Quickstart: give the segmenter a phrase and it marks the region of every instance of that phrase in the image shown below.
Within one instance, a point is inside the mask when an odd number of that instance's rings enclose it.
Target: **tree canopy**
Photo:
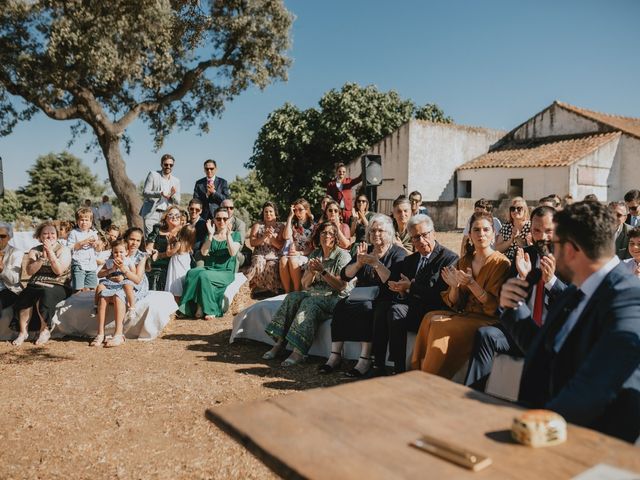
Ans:
[[[332,89],[319,100],[319,109],[300,110],[295,105],[287,103],[270,114],[258,134],[251,157],[244,167],[256,169],[258,177],[271,192],[277,192],[277,198],[286,206],[299,197],[304,197],[314,205],[318,203],[325,192],[326,183],[334,172],[334,164],[341,162],[347,164],[364,153],[369,147],[394,131],[413,117],[447,123],[453,122],[436,104],[428,104],[417,110],[413,101],[402,99],[395,91],[381,92],[374,86],[362,87],[354,83],[346,83],[340,90]]]
[[[80,206],[85,199],[94,198],[102,194],[104,187],[92,173],[90,169],[82,163],[80,159],[67,152],[57,154],[51,153],[37,158],[35,165],[27,171],[30,179],[28,185],[17,190],[17,196],[25,212],[29,215],[43,219],[57,217],[59,204],[63,203],[71,206],[74,210]]]
[[[280,0],[71,0],[7,0],[0,3],[0,134],[8,135],[19,120],[27,120],[39,110],[54,120],[73,120],[72,135],[91,130],[106,160],[111,185],[122,204],[130,223],[141,224],[138,212],[141,200],[126,173],[126,166],[120,153],[121,141],[127,149],[130,141],[126,128],[139,117],[151,129],[156,147],[160,148],[165,137],[175,129],[196,129],[200,132],[209,132],[209,121],[223,113],[225,103],[252,85],[264,88],[273,80],[284,79],[291,60],[286,56],[292,17]],[[24,103],[20,104],[12,97],[19,97]]]

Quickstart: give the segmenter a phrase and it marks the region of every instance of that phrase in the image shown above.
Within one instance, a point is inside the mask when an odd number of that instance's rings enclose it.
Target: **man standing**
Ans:
[[[106,232],[110,226],[112,222],[112,214],[113,216],[112,206],[109,202],[109,198],[106,194],[102,198],[102,202],[97,209],[97,217],[99,221],[100,225],[100,231]]]
[[[336,166],[336,176],[328,183],[326,193],[336,201],[342,209],[344,222],[348,225],[352,214],[353,202],[352,188],[354,187],[362,181],[362,174],[353,179],[346,176],[346,166],[342,163],[338,163]]]
[[[628,232],[634,228],[626,223],[628,212],[625,202],[610,202],[609,206],[616,221],[615,240],[615,250],[618,257],[622,260],[631,258],[631,255],[628,250],[629,240]]]
[[[143,194],[143,204],[141,208],[140,213],[144,220],[145,237],[150,234],[155,224],[159,223],[160,218],[164,211],[172,205],[178,205],[180,200],[180,180],[171,173],[175,163],[174,158],[168,154],[164,154],[161,158],[161,171],[150,171],[144,183]]]
[[[626,221],[626,223],[633,227],[640,225],[640,190],[633,189],[624,194],[624,200],[627,207],[629,211]]]
[[[597,430],[633,443],[640,435],[640,283],[619,260],[614,251],[615,222],[608,207],[596,202],[582,202],[570,205],[554,215],[555,231],[553,241],[558,275],[573,283],[557,299],[549,310],[546,321],[538,332],[526,302],[528,282],[518,278],[509,279],[503,286],[500,297],[500,305],[504,310],[500,320],[516,343],[526,354],[520,388],[519,400],[531,408],[547,408],[560,414],[569,422]]]
[[[446,308],[440,293],[448,287],[440,275],[445,266],[455,265],[458,260],[457,255],[437,242],[432,219],[425,215],[415,215],[409,219],[407,226],[415,252],[404,259],[400,266],[399,281],[388,281],[389,289],[397,294],[388,313],[386,325],[374,325],[374,341],[373,350],[377,369],[384,369],[388,339],[390,360],[394,362],[394,372],[399,373],[406,371],[406,343],[408,330],[417,333],[423,317],[428,311]]]
[[[531,214],[531,234],[534,244],[518,250],[509,276],[525,279],[530,271],[534,268],[540,269],[542,274],[538,283],[534,286],[527,298],[527,304],[537,327],[543,324],[550,306],[558,295],[565,290],[566,285],[555,276],[556,262],[551,252],[554,229],[553,217],[556,210],[549,206],[538,206]],[[515,357],[524,357],[524,353],[516,344],[501,324],[480,327],[476,333],[472,352],[464,385],[483,391],[492,368],[495,355],[502,353]]]
[[[200,254],[200,248],[207,235],[206,220],[201,216],[203,209],[202,202],[196,198],[192,198],[188,205],[189,223],[195,228],[196,236],[193,251],[196,257]]]
[[[233,200],[229,198],[222,201],[221,207],[226,208],[228,212],[229,218],[226,226],[235,232],[239,232],[241,248],[236,255],[237,259],[236,265],[236,269],[238,269],[244,264],[245,256],[242,252],[242,248],[244,247],[246,238],[247,228],[245,222],[236,216],[234,215],[235,209]]]
[[[198,199],[202,202],[203,208],[203,212],[202,216],[206,219],[213,219],[215,211],[230,194],[229,186],[225,179],[216,176],[217,168],[216,160],[209,159],[204,162],[204,167],[205,177],[196,181],[194,188],[193,197]]]

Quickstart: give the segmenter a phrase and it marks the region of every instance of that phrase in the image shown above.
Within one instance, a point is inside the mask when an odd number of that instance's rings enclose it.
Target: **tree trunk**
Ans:
[[[120,152],[120,141],[118,136],[106,135],[98,135],[98,140],[106,160],[109,179],[114,192],[120,201],[125,213],[129,227],[133,226],[143,228],[143,221],[139,213],[141,206],[141,200],[138,194],[136,185],[131,181],[126,172],[126,166]]]

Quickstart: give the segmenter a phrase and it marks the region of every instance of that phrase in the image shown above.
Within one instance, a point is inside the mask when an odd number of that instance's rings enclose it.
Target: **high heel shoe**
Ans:
[[[371,369],[371,363],[369,363],[369,365],[366,371],[362,372],[354,367],[345,373],[345,377],[346,376],[350,378],[363,378],[368,375]],[[360,356],[359,358],[364,360],[371,361],[371,357],[366,357]]]
[[[342,357],[341,352],[333,352],[332,350],[331,354],[338,355],[339,359],[337,363],[336,364],[332,366],[327,363],[324,364],[318,367],[318,373],[323,374],[329,374],[334,372],[341,365],[342,361]]]

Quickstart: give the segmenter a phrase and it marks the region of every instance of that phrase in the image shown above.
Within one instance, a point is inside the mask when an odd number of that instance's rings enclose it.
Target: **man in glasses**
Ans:
[[[245,222],[234,214],[235,210],[233,199],[228,198],[222,201],[221,207],[226,208],[229,216],[229,219],[227,223],[227,227],[230,228],[232,232],[238,232],[240,235],[240,240],[241,248],[236,255],[237,259],[236,264],[236,271],[245,263],[245,256],[242,250],[244,248],[245,244],[247,228]]]
[[[428,215],[428,209],[422,205],[422,194],[418,191],[414,191],[409,194],[409,199],[411,204],[411,208],[412,216],[414,215],[421,214]]]
[[[610,202],[609,207],[616,221],[616,229],[614,238],[615,242],[616,255],[622,260],[631,258],[631,255],[628,250],[629,240],[629,232],[634,228],[626,223],[628,212],[626,202]]]
[[[161,171],[150,171],[145,181],[143,191],[143,204],[139,213],[143,217],[144,223],[145,237],[150,234],[155,224],[159,223],[162,215],[170,206],[179,204],[180,198],[180,180],[172,174],[175,162],[175,160],[170,154],[164,154],[161,158]]]
[[[201,201],[196,198],[192,198],[189,203],[187,208],[189,216],[189,223],[195,228],[196,234],[196,238],[193,249],[194,255],[198,256],[200,252],[200,248],[207,234],[206,221],[202,216],[203,206]]]
[[[629,212],[625,222],[633,227],[640,225],[640,190],[634,189],[627,192],[624,196],[624,200]]]
[[[392,272],[392,278],[400,278],[396,281],[388,281],[389,289],[396,294],[388,314],[386,325],[375,325],[373,350],[375,358],[375,367],[378,373],[384,371],[388,338],[390,360],[394,363],[394,373],[400,373],[406,371],[406,353],[407,331],[417,333],[423,317],[428,311],[446,308],[440,294],[448,287],[440,275],[444,267],[457,264],[458,256],[437,242],[433,222],[429,216],[418,214],[409,219],[407,226],[415,252],[406,257],[400,265],[400,272]]]
[[[193,197],[198,199],[202,202],[203,208],[203,216],[205,220],[213,218],[215,210],[220,206],[224,200],[230,196],[230,190],[227,181],[220,177],[216,176],[217,168],[216,160],[209,159],[204,162],[204,167],[205,177],[196,181],[194,188]]]
[[[526,356],[520,386],[519,401],[530,408],[545,408],[557,412],[570,422],[634,443],[640,436],[640,282],[615,255],[614,244],[615,221],[608,207],[596,202],[583,201],[573,204],[554,214],[555,232],[552,240],[558,275],[572,283],[555,301],[549,310],[544,324],[538,331],[526,302],[528,282],[517,278],[510,279],[503,285],[500,296],[500,305],[503,310],[500,321]]]
[[[539,327],[543,324],[549,307],[561,292],[565,290],[566,285],[555,276],[556,262],[552,254],[552,239],[555,228],[553,221],[553,217],[556,211],[552,206],[542,205],[533,210],[531,214],[531,233],[533,245],[518,249],[516,256],[511,268],[510,276],[525,279],[531,270],[535,268],[540,269],[542,274],[536,285],[530,291],[526,301],[535,324]],[[524,357],[524,353],[501,325],[498,324],[479,328],[475,335],[474,344],[464,384],[477,390],[484,391],[486,383],[492,368],[495,355],[500,354],[507,354],[513,357]]]

